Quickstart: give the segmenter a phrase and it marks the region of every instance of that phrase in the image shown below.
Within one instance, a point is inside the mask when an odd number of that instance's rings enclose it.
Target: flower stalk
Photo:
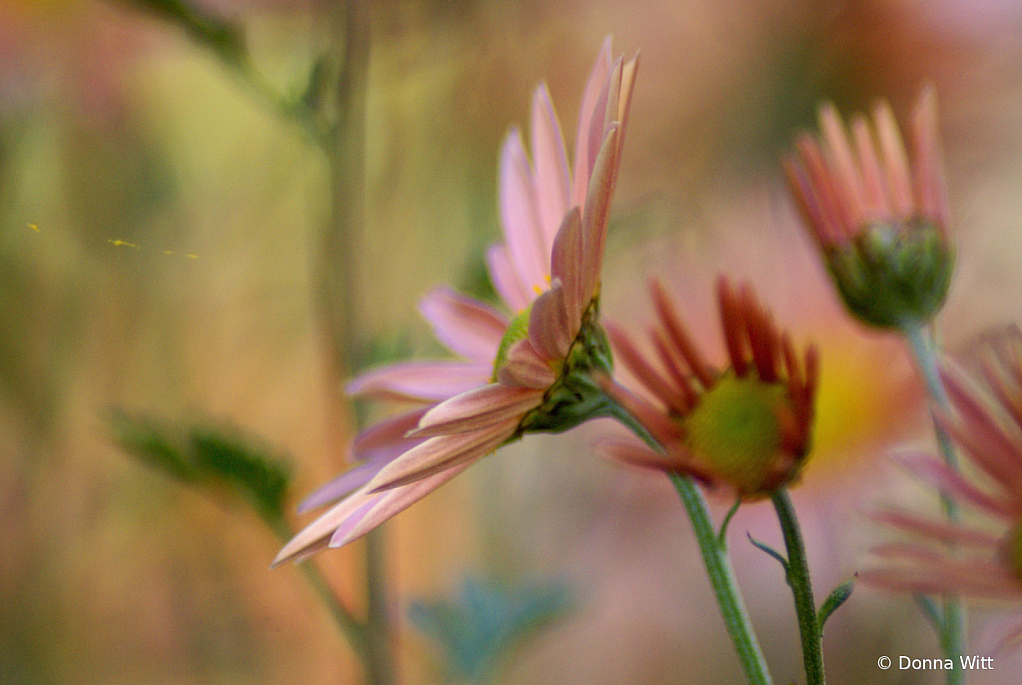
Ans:
[[[771,498],[779,520],[787,552],[786,569],[787,581],[792,590],[800,633],[804,667],[807,685],[824,685],[825,679],[822,645],[822,633],[816,608],[806,554],[796,514],[786,488],[781,488]]]
[[[966,681],[960,658],[965,652],[965,635],[966,615],[960,598],[953,594],[944,594],[942,609],[934,623],[944,656],[953,662],[953,667],[947,671],[947,685],[961,685]],[[939,410],[950,409],[950,402],[941,378],[934,347],[922,329],[917,326],[905,326],[904,333],[932,404]],[[952,439],[938,421],[933,421],[934,432],[943,459],[948,468],[958,471],[958,460]],[[946,494],[941,493],[941,502],[946,520],[953,524],[961,520],[957,502]]]
[[[710,518],[706,501],[701,491],[689,475],[669,472],[669,477],[681,499],[694,531],[709,579],[727,630],[744,672],[750,685],[770,685],[772,680],[737,583],[730,561],[725,537],[717,534]]]

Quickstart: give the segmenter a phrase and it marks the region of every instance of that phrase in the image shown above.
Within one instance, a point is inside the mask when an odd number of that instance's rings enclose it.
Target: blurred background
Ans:
[[[315,289],[320,232],[330,213],[329,164],[301,127],[273,110],[217,53],[170,18],[175,1],[0,0],[0,683],[348,683],[361,678],[352,654],[294,567],[267,569],[281,544],[237,498],[185,486],[118,449],[107,416],[114,407],[174,424],[212,423],[278,454],[292,475],[288,508],[345,466],[344,435],[337,432],[340,384],[323,349]],[[496,154],[510,124],[526,125],[532,88],[546,79],[570,146],[586,76],[606,34],[614,34],[613,52],[642,53],[604,270],[604,312],[630,326],[644,326],[648,275],[662,276],[704,347],[721,348],[710,292],[718,272],[748,278],[798,342],[817,341],[824,357],[816,449],[794,499],[803,521],[818,598],[868,563],[866,549],[884,536],[861,512],[891,502],[936,513],[936,499],[884,460],[898,447],[930,448],[920,390],[898,341],[846,322],[793,214],[777,162],[826,98],[849,114],[886,97],[903,122],[923,83],[934,82],[939,94],[959,269],[940,325],[952,350],[986,327],[1022,316],[1022,7],[1006,0],[793,0],[592,2],[386,0],[372,3],[367,97],[365,226],[356,261],[358,334],[382,354],[427,357],[442,353],[415,312],[417,299],[439,282],[490,298],[481,256],[497,235]],[[493,683],[734,683],[741,677],[676,495],[663,477],[620,467],[593,453],[591,441],[608,427],[592,426],[558,438],[532,437],[484,461],[386,526],[402,683],[458,682],[458,639],[436,628],[438,616],[466,611],[465,633],[507,620]],[[938,657],[937,642],[910,600],[861,587],[829,623],[824,648],[834,683],[939,683],[940,673],[877,670],[878,656]],[[310,0],[193,0],[199,12],[240,28],[257,72],[279,93],[300,94],[330,41],[329,7]],[[747,543],[746,533],[777,546],[781,539],[768,506],[743,507],[730,528],[733,560],[777,683],[803,679],[791,600],[778,565]],[[359,609],[361,545],[318,558],[336,592]],[[971,623],[975,650],[989,649],[988,621],[1019,606],[978,604]],[[1022,657],[1005,653],[970,683],[1016,683]],[[714,501],[719,518],[731,503]]]

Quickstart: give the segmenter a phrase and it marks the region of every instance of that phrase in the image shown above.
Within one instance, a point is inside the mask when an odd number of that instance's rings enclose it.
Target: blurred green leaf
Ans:
[[[456,598],[411,602],[409,609],[409,618],[413,626],[430,638],[442,649],[447,668],[459,679],[474,683],[490,682],[494,678],[499,661],[540,631],[566,616],[572,605],[569,589],[562,583],[554,581],[530,583],[511,588],[466,577]]]
[[[207,487],[225,486],[248,501],[262,518],[272,525],[282,520],[290,476],[284,461],[260,445],[256,438],[241,435],[237,430],[202,424],[186,427],[165,424],[145,415],[133,416],[115,409],[109,418],[116,444],[141,462],[188,484]]]

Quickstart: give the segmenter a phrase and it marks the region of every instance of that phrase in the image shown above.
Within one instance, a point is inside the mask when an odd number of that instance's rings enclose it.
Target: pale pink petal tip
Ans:
[[[469,297],[460,294],[447,286],[439,286],[430,291],[420,302],[419,307],[421,313],[432,326],[436,338],[452,351],[478,363],[489,364],[493,359],[508,324],[507,318],[490,307]]]
[[[499,383],[485,385],[450,399],[438,405],[426,413],[420,421],[418,428],[408,435],[416,437],[430,437],[438,435],[448,435],[478,430],[506,420],[510,418],[519,418],[540,404],[543,392],[529,388],[508,387]]]

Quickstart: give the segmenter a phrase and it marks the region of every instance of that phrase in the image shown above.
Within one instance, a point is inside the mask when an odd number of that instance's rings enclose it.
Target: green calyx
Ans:
[[[796,476],[802,460],[784,452],[783,417],[793,414],[786,386],[781,383],[764,383],[753,374],[740,378],[729,372],[704,394],[695,408],[683,420],[686,447],[710,474],[731,485],[743,498],[767,495]]]
[[[594,298],[583,316],[580,330],[569,350],[558,378],[545,393],[543,403],[524,418],[519,427],[519,432],[564,432],[591,419],[614,415],[618,408],[607,396],[594,377],[596,373],[610,374],[613,369],[612,353],[606,335],[598,321],[598,300]]]
[[[903,330],[909,327],[919,327],[932,320],[944,303],[950,283],[954,265],[953,252],[937,226],[926,220],[915,219],[904,225],[878,223],[867,226],[848,247],[831,249],[826,255],[830,271],[844,302],[853,315],[870,325],[882,328]]]

